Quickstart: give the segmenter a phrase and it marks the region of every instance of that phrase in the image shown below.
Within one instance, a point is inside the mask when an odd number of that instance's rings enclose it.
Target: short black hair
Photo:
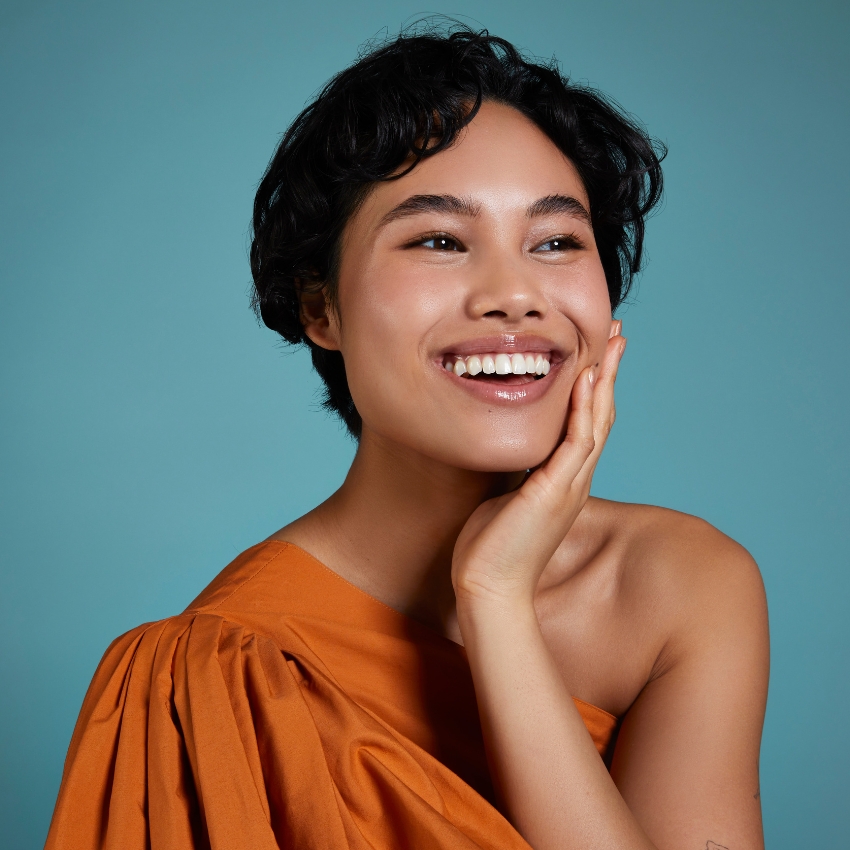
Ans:
[[[291,344],[308,344],[314,366],[325,385],[324,407],[340,416],[351,434],[358,439],[362,423],[349,391],[342,354],[319,347],[306,338],[301,320],[300,291],[306,287],[325,288],[332,305],[335,301],[341,237],[347,222],[376,182],[397,178],[399,167],[410,159],[409,167],[448,148],[486,100],[511,106],[534,122],[575,165],[588,195],[593,229],[613,309],[621,304],[642,264],[645,218],[662,197],[661,161],[666,151],[612,100],[587,86],[571,83],[560,71],[556,62],[534,63],[507,41],[460,24],[446,29],[407,29],[395,38],[365,52],[356,63],[334,76],[293,122],[284,135],[258,187],[253,212],[250,260],[254,284],[253,306],[261,320]]]

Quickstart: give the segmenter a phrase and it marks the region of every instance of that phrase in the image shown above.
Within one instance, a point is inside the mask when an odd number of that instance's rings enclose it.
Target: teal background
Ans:
[[[599,496],[671,506],[704,517],[748,547],[762,566],[771,609],[773,669],[762,761],[762,795],[769,848],[844,848],[850,833],[848,725],[848,344],[848,5],[844,3],[727,2],[456,2],[436,10],[405,2],[126,2],[5,1],[0,6],[0,510],[2,589],[0,593],[0,831],[4,848],[37,848],[44,840],[74,719],[99,657],[112,638],[141,622],[179,612],[230,558],[327,496],[341,480],[354,449],[338,426],[317,408],[317,382],[303,353],[287,354],[248,311],[247,228],[253,191],[281,131],[324,80],[355,58],[359,44],[427,10],[465,15],[538,55],[557,55],[566,71],[613,94],[669,145],[666,206],[648,228],[650,264],[624,317],[629,346],[618,388],[619,421],[594,485]]]

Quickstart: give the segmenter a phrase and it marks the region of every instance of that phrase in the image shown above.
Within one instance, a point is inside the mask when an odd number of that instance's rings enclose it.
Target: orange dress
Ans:
[[[70,746],[46,850],[187,850],[192,847],[219,850],[393,850],[401,848],[529,848],[496,807],[485,756],[471,676],[463,648],[364,593],[294,545],[269,540],[246,551],[230,564],[182,615],[138,627],[115,641],[107,651],[87,692]],[[600,754],[608,759],[617,720],[612,714],[575,700]]]

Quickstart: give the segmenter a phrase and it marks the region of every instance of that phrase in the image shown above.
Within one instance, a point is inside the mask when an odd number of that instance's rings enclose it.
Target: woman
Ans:
[[[599,94],[568,84],[554,69],[525,62],[506,41],[460,29],[450,34],[407,35],[373,52],[332,80],[287,132],[257,192],[251,257],[259,315],[289,342],[307,344],[327,390],[327,402],[359,442],[344,485],[326,502],[236,558],[182,615],[132,631],[112,644],[94,676],[71,745],[47,847],[382,848],[406,847],[761,848],[758,755],[768,669],[766,607],[758,569],[742,548],[698,519],[665,510],[589,498],[591,477],[614,419],[614,380],[626,343],[613,316],[640,265],[645,217],[660,198],[659,158],[646,135]]]

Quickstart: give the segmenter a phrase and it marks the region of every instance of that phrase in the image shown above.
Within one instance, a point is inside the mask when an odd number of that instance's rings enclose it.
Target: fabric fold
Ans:
[[[413,847],[525,850],[529,847],[493,804],[471,681],[462,650],[359,591],[293,546],[275,542],[251,549],[225,570],[185,614],[134,629],[111,644],[93,678],[72,737],[46,850],[185,850],[190,847],[217,850],[350,850]],[[605,712],[577,702],[592,732],[601,752],[609,743],[617,721]]]

